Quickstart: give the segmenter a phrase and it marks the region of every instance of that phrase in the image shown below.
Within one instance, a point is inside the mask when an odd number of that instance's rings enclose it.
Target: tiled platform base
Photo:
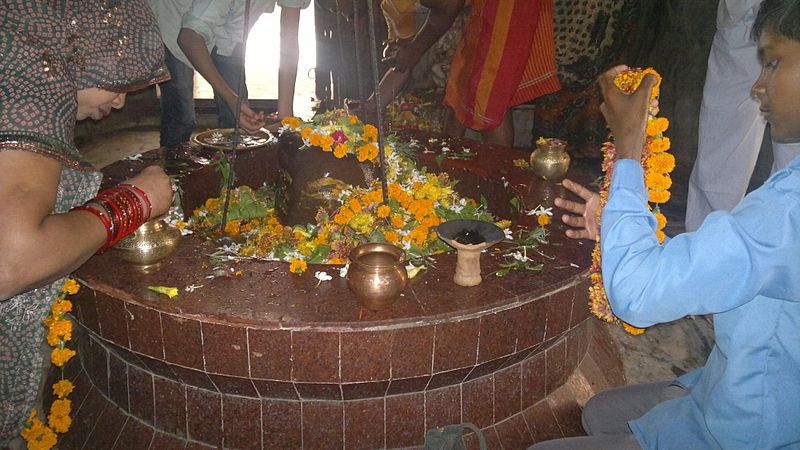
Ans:
[[[75,381],[76,389],[72,396],[76,411],[72,429],[61,439],[60,449],[97,449],[290,448],[420,448],[426,428],[469,420],[483,429],[491,449],[523,449],[537,441],[582,434],[579,409],[591,395],[607,387],[623,384],[621,363],[614,344],[601,323],[592,319],[583,323],[577,331],[589,344],[580,362],[569,346],[579,338],[554,340],[548,348],[492,374],[447,387],[378,398],[343,401],[292,400],[231,395],[185,385],[130,363],[82,332],[79,339],[83,365],[73,364],[67,372]],[[102,370],[93,364],[105,353],[107,377],[97,376]],[[468,435],[464,438],[468,448],[477,448],[476,437]],[[510,398],[511,402],[495,401]],[[563,366],[554,362],[564,360]]]

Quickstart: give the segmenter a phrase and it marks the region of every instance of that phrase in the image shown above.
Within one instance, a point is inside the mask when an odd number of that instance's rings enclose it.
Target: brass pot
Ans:
[[[530,159],[531,166],[535,174],[546,180],[550,180],[562,178],[566,173],[569,167],[570,157],[566,150],[566,142],[556,139],[549,138],[547,139],[542,139],[537,143],[537,147],[532,153]]]
[[[138,266],[151,267],[167,257],[177,248],[181,235],[178,230],[167,225],[163,218],[156,218],[143,224],[133,233],[120,240],[113,248],[116,254],[122,259]]]
[[[350,251],[350,264],[347,274],[347,282],[348,286],[365,308],[376,311],[388,308],[397,299],[408,284],[408,276],[405,268],[404,251],[394,245],[383,243],[370,243],[361,245]]]

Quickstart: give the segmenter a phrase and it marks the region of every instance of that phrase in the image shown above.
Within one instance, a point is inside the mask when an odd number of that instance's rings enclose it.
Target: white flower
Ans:
[[[201,284],[192,284],[190,285],[189,285],[184,288],[185,292],[191,293],[197,289],[201,288],[204,286]]]
[[[339,269],[339,275],[341,278],[345,278],[348,272],[349,267],[349,263]]]
[[[445,146],[442,146],[441,150],[443,151],[441,152],[450,152],[450,148]]]
[[[508,255],[510,256],[516,260],[523,262],[533,261],[526,255],[521,252],[517,251],[510,254]]]
[[[136,153],[138,154],[131,155],[124,159],[134,161],[140,161],[143,155],[140,153]]]
[[[315,274],[315,278],[319,280],[320,282],[323,281],[328,281],[332,280],[332,277],[324,271],[316,271]]]
[[[541,205],[537,205],[535,208],[526,212],[526,215],[531,216],[543,216],[541,215],[553,216],[552,209],[552,207],[546,208],[545,208]]]
[[[220,250],[227,253],[238,254],[238,253],[242,246],[242,244],[232,243],[233,244],[223,245],[220,249]]]
[[[513,234],[511,230],[509,229],[503,229],[503,231],[505,236],[503,237],[507,240],[512,240],[513,242]]]

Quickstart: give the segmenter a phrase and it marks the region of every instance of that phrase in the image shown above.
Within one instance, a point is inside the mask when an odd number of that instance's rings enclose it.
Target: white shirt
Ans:
[[[720,28],[731,26],[743,20],[748,11],[759,6],[762,0],[721,0],[718,5],[717,20],[717,27]]]

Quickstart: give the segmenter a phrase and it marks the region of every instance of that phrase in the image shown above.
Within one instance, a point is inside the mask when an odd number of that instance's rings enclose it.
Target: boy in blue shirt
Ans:
[[[534,449],[674,449],[761,449],[800,448],[800,240],[800,156],[776,173],[731,211],[712,212],[696,232],[682,234],[660,245],[655,236],[656,220],[647,208],[647,196],[640,159],[644,141],[648,95],[656,80],[648,76],[634,95],[625,95],[613,85],[614,76],[625,67],[616,67],[602,76],[599,82],[605,99],[601,109],[615,138],[618,158],[613,171],[608,203],[603,211],[601,234],[603,275],[606,291],[615,314],[633,326],[644,327],[694,314],[714,314],[716,344],[704,367],[669,382],[624,387],[602,392],[588,402],[582,418],[589,437],[571,438],[537,444]],[[773,138],[782,143],[800,142],[800,0],[764,0],[754,26],[762,72],[750,91],[770,125]],[[591,237],[598,230],[592,221],[598,202],[592,193],[567,180],[563,185],[585,199],[586,205],[559,200],[556,204],[580,216],[565,215],[564,222],[581,230],[571,230],[570,237]]]

